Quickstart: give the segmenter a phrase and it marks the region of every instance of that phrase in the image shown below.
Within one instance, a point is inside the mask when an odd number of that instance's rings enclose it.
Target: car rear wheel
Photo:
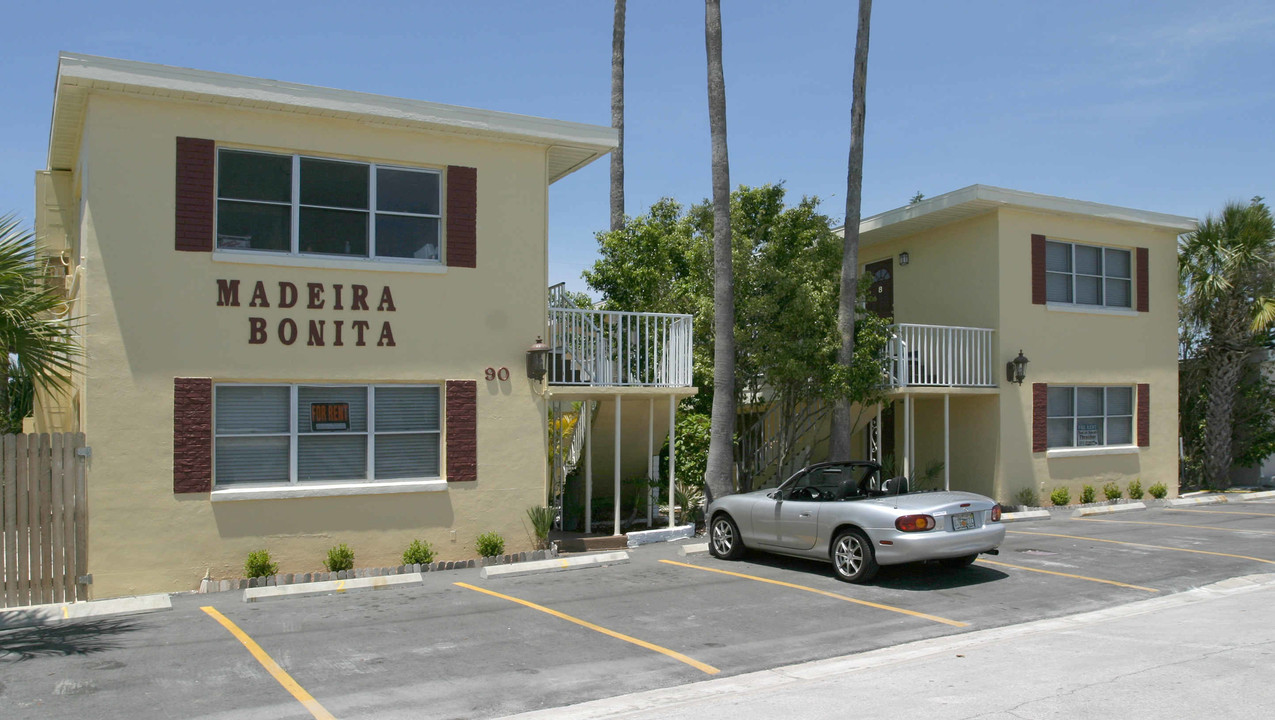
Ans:
[[[711,526],[709,547],[711,555],[722,559],[733,560],[743,556],[744,548],[737,526],[727,514],[719,514],[714,518]]]
[[[871,543],[861,531],[852,529],[843,531],[836,536],[832,545],[831,556],[835,574],[842,582],[861,583],[869,581],[879,569]]]
[[[947,558],[939,561],[942,566],[949,569],[961,569],[969,566],[973,564],[977,558],[978,554],[969,555],[955,558]]]

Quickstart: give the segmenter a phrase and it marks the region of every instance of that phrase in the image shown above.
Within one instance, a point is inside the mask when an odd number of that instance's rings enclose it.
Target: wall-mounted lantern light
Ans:
[[[536,380],[542,380],[545,376],[547,371],[546,366],[547,355],[550,353],[550,347],[544,344],[541,337],[537,337],[536,341],[526,352],[527,375],[529,379]]]
[[[1026,376],[1025,369],[1029,361],[1020,349],[1018,356],[1014,359],[1008,362],[1006,368],[1007,369],[1007,381],[1021,385],[1024,381]]]
[[[898,257],[899,262],[900,266],[904,266],[908,265],[910,261],[910,257],[909,253],[905,251],[900,253]]]

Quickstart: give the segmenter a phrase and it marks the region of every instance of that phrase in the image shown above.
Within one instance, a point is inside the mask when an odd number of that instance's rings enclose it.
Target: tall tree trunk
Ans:
[[[706,45],[708,76],[708,98],[712,151],[712,178],[714,221],[714,395],[712,403],[710,443],[707,461],[705,490],[708,502],[733,492],[732,468],[734,456],[733,445],[736,420],[735,371],[736,366],[734,333],[735,319],[730,211],[730,190],[727,136],[725,88],[722,61],[722,32],[719,0],[706,0]]]
[[[3,428],[2,433],[13,433],[22,431],[20,425],[16,430],[11,426],[12,404],[12,384],[10,356],[7,350],[0,346],[0,422]]]
[[[1236,394],[1247,352],[1223,349],[1214,354],[1209,363],[1207,380],[1208,396],[1205,417],[1205,449],[1203,461],[1205,478],[1213,487],[1224,488],[1230,486],[1230,472],[1233,462],[1233,423]]]
[[[842,340],[837,359],[840,365],[848,368],[853,364],[854,351],[855,309],[858,281],[858,256],[863,168],[863,144],[866,109],[865,100],[871,5],[871,0],[859,0],[859,15],[853,73],[852,121],[844,230],[844,243],[838,321],[838,329]],[[830,459],[834,461],[847,461],[851,459],[851,441],[852,423],[850,398],[842,398],[835,402],[832,415],[830,445]]]
[[[618,146],[611,152],[610,185],[610,230],[615,231],[623,228],[625,207],[624,196],[624,56],[626,0],[615,0],[612,49],[611,100],[612,125],[618,132]]]

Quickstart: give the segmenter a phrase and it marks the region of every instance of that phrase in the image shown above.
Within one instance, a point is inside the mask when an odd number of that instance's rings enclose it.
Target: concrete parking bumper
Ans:
[[[614,552],[569,556],[548,560],[526,562],[508,565],[498,565],[485,567],[480,570],[480,578],[485,579],[564,571],[628,563],[630,559],[628,553],[623,550]]]
[[[1083,517],[1097,515],[1103,515],[1134,511],[1142,510],[1146,510],[1146,505],[1141,502],[1132,502],[1113,505],[1082,507],[1072,513],[1072,517]]]
[[[85,602],[38,605],[0,610],[0,630],[47,625],[69,620],[106,616],[143,613],[171,609],[171,600],[168,594],[155,594],[153,595],[135,596]]]
[[[251,588],[243,590],[243,602],[249,603],[272,599],[339,593],[357,590],[378,590],[394,587],[421,584],[424,576],[420,573],[329,581]]]

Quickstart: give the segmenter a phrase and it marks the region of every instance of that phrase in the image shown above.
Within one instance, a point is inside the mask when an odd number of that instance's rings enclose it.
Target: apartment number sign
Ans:
[[[491,367],[487,367],[485,370],[485,379],[490,382],[498,380],[502,382],[510,380],[510,370],[506,367],[495,368]]]

